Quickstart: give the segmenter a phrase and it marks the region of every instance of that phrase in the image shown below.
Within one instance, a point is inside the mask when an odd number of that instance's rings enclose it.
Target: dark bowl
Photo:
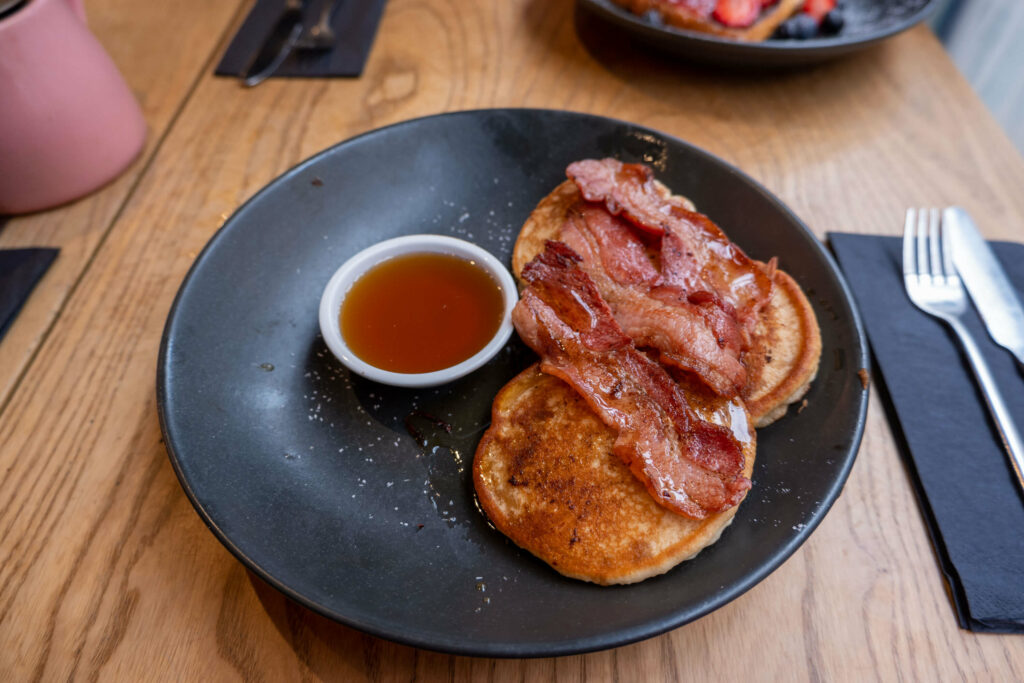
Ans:
[[[209,242],[182,284],[167,321],[160,353],[156,394],[167,450],[184,489],[209,528],[248,568],[294,600],[343,624],[409,645],[460,654],[488,656],[552,656],[596,650],[647,638],[689,622],[736,598],[772,572],[806,540],[838,495],[855,460],[868,398],[856,372],[867,364],[863,332],[845,283],[826,250],[793,213],[752,179],[710,154],[654,130],[597,116],[545,110],[483,110],[411,120],[345,141],[287,171],[241,207]],[[564,168],[574,159],[605,156],[649,163],[670,187],[690,197],[756,259],[775,255],[810,295],[821,325],[825,355],[805,408],[760,431],[753,490],[718,543],[664,575],[627,587],[600,587],[563,577],[491,528],[475,504],[469,468],[476,444],[489,423],[491,402],[500,387],[535,358],[516,338],[486,366],[453,384],[418,391],[378,385],[348,373],[333,357],[319,335],[317,312],[321,290],[341,261],[372,243],[407,233],[436,232],[474,240],[508,264],[517,232],[534,205],[564,178]]]
[[[935,0],[846,0],[844,7],[845,25],[837,35],[805,40],[784,40],[772,38],[759,42],[746,42],[655,24],[618,6],[610,0],[579,0],[577,6],[584,14],[612,24],[639,43],[685,59],[713,65],[759,69],[795,67],[826,61],[861,50],[908,29],[925,19],[935,8]]]

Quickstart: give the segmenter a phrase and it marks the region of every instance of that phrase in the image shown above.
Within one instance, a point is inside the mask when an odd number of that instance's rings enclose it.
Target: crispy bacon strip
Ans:
[[[724,314],[734,316],[746,336],[754,329],[760,312],[770,299],[775,260],[764,266],[752,260],[737,246],[706,216],[690,210],[678,199],[661,193],[654,181],[653,171],[643,164],[626,164],[614,159],[576,161],[567,168],[567,174],[576,184],[587,201],[601,203],[614,215],[621,215],[642,231],[662,237],[661,266],[664,284],[675,287],[689,300],[693,297],[720,308]]]
[[[751,483],[742,473],[744,459],[740,445],[728,429],[702,420],[689,405],[683,392],[662,367],[637,350],[617,324],[590,277],[577,266],[580,257],[563,243],[548,241],[545,250],[523,269],[523,278],[528,284],[512,315],[521,338],[542,356],[541,370],[564,380],[580,393],[603,422],[618,432],[613,449],[661,506],[698,520],[739,504]]]
[[[590,276],[604,300],[608,303],[619,326],[638,346],[656,349],[662,362],[695,373],[720,396],[731,397],[737,395],[746,382],[746,369],[740,361],[740,349],[735,319],[721,314],[718,308],[692,303],[676,288],[658,283],[663,279],[648,257],[645,246],[628,223],[612,215],[599,205],[581,202],[571,209],[559,237],[581,257],[580,267]]]

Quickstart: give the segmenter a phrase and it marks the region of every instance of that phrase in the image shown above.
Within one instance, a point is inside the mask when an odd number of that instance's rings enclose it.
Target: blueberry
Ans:
[[[842,29],[845,22],[845,18],[843,12],[839,9],[833,9],[825,15],[822,21],[821,28],[822,34],[831,35],[839,33]]]
[[[660,27],[664,26],[664,19],[661,13],[655,9],[650,9],[643,14],[642,18],[653,26]]]
[[[818,25],[814,18],[805,13],[800,13],[785,22],[788,27],[788,37],[794,39],[808,39],[813,38],[817,35],[818,29]]]
[[[780,39],[788,39],[792,37],[790,28],[789,21],[785,21],[778,26],[773,34],[773,38]]]

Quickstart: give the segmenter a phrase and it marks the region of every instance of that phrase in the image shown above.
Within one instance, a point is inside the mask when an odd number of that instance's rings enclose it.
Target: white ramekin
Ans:
[[[477,369],[493,357],[505,345],[512,333],[511,312],[518,298],[515,282],[506,268],[491,254],[475,244],[459,239],[441,235],[419,234],[390,239],[368,247],[347,260],[334,274],[326,286],[321,299],[319,311],[319,322],[322,335],[329,349],[351,371],[371,380],[390,385],[408,387],[422,387],[440,385],[457,379]],[[339,319],[342,302],[355,281],[373,267],[390,258],[413,253],[442,253],[462,258],[480,266],[491,275],[500,288],[504,302],[502,320],[492,339],[476,354],[457,364],[441,370],[425,373],[400,373],[383,370],[367,363],[356,356],[347,345],[340,331]]]

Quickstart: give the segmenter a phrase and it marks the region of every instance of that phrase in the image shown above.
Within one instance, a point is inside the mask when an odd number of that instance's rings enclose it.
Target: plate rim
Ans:
[[[245,568],[289,598],[323,617],[370,635],[415,648],[454,655],[496,658],[536,658],[582,654],[619,647],[655,637],[705,616],[738,598],[774,572],[802,546],[830,511],[845,485],[859,452],[865,426],[869,395],[866,386],[857,395],[857,409],[848,451],[842,454],[843,463],[813,516],[787,543],[772,552],[769,559],[739,581],[701,601],[698,607],[599,635],[574,638],[555,642],[466,644],[437,642],[439,639],[395,631],[340,613],[305,596],[276,578],[233,541],[217,524],[206,509],[186,477],[168,424],[167,367],[175,319],[182,301],[206,255],[262,197],[341,147],[384,134],[393,129],[418,124],[432,119],[512,113],[590,118],[611,126],[621,126],[651,134],[673,145],[677,145],[718,165],[732,177],[746,183],[786,217],[798,230],[800,235],[825,263],[828,274],[835,281],[850,312],[850,324],[858,367],[868,368],[869,354],[863,322],[848,283],[828,249],[789,207],[757,180],[717,155],[671,134],[628,121],[591,113],[560,109],[521,107],[500,107],[449,111],[399,121],[346,138],[297,163],[273,178],[234,210],[210,238],[196,257],[183,279],[168,312],[161,338],[157,362],[157,410],[163,443],[179,483],[199,517],[217,539]],[[630,586],[615,586],[609,590],[625,590]]]
[[[938,6],[936,0],[924,0],[925,4],[912,14],[883,29],[844,37],[842,35],[801,40],[777,41],[766,39],[762,41],[741,41],[672,26],[654,26],[609,0],[576,0],[580,4],[610,20],[627,23],[632,29],[649,37],[662,40],[681,40],[711,49],[735,50],[751,57],[789,55],[809,57],[820,53],[823,57],[837,56],[874,44],[908,30],[926,19]]]

